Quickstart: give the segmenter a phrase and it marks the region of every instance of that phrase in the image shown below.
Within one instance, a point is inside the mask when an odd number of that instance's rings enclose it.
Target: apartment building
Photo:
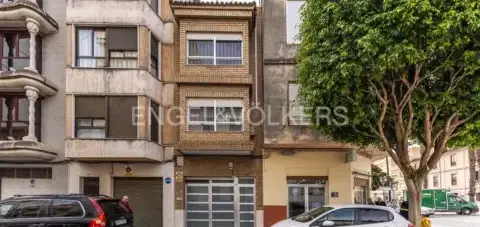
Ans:
[[[136,226],[170,226],[174,219],[174,184],[170,182],[174,175],[174,147],[162,125],[162,111],[174,100],[168,87],[163,81],[173,74],[169,52],[173,47],[173,35],[175,24],[168,0],[130,0],[126,1],[106,0],[66,0],[65,32],[66,36],[65,73],[65,156],[71,160],[68,164],[68,193],[104,194],[116,197],[128,196],[134,211]]]
[[[468,149],[464,148],[448,150],[441,158],[438,164],[429,173],[424,183],[424,189],[448,189],[451,193],[455,193],[462,197],[468,199],[470,183],[469,181],[470,177]],[[375,160],[374,164],[381,168],[384,172],[388,172],[395,182],[397,182],[393,191],[393,198],[400,200],[404,200],[404,192],[408,190],[404,181],[403,174],[395,163],[389,157],[388,159]],[[421,155],[421,147],[412,147],[409,154],[414,167],[418,166]],[[475,199],[480,202],[480,183],[478,179],[478,173],[480,169],[476,163],[476,194]],[[372,193],[372,197],[377,198],[388,194],[389,189],[385,189],[384,191],[378,190]],[[387,169],[387,162],[389,167]]]
[[[65,81],[65,11],[64,4],[52,1],[30,0],[0,0],[0,51],[1,55],[0,84],[0,173],[1,184],[0,193],[2,199],[18,194],[47,193],[57,193],[66,192],[68,187],[66,179],[68,171],[68,164],[64,163],[65,157]]]
[[[296,60],[298,26],[301,22],[300,17],[300,8],[305,1],[299,0],[272,0],[264,1],[263,8],[263,97],[266,120],[264,126],[264,153],[265,157],[263,177],[264,211],[264,226],[270,226],[278,221],[304,212],[321,205],[328,204],[365,203],[369,195],[371,160],[378,153],[373,149],[358,149],[353,146],[338,143],[319,133],[312,128],[302,110],[296,101],[299,85],[295,83],[297,75]]]
[[[175,103],[167,111],[173,120],[178,118],[178,122],[166,122],[164,127],[172,131],[168,134],[176,136],[175,201],[175,226],[199,227],[204,226],[221,226],[244,227],[263,226],[262,163],[261,151],[258,146],[259,128],[249,123],[250,110],[257,104],[259,68],[258,57],[259,10],[255,2],[245,1],[204,1],[174,0],[171,5],[177,26],[175,30],[175,47],[169,55],[174,57],[175,73],[164,79],[165,87],[175,94]]]

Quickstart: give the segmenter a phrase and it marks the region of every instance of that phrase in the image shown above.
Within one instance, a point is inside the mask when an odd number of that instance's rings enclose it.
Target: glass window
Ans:
[[[333,209],[332,207],[320,207],[294,217],[293,220],[305,223],[305,222],[309,222],[320,216],[329,211]]]
[[[82,28],[78,29],[77,46],[77,66],[82,67],[101,67],[124,68],[138,68],[138,54],[137,47],[138,43],[137,38],[137,29],[132,27],[123,27],[121,28]]]
[[[28,134],[28,126],[29,122],[28,118],[29,114],[29,103],[28,99],[24,96],[0,96],[0,140],[9,140],[9,136],[10,137],[16,140],[22,140],[22,138]],[[41,140],[40,130],[41,120],[40,115],[42,111],[36,111],[35,114],[36,119],[35,120],[36,131],[35,132],[37,139]],[[40,110],[41,108],[41,101],[42,100],[38,99],[35,104],[35,109]]]
[[[334,222],[334,226],[349,226],[354,224],[355,217],[354,214],[354,209],[338,209],[340,210],[336,210],[328,214],[327,215],[323,221],[326,220],[328,220]]]
[[[393,220],[393,215],[389,212],[384,210],[372,209],[359,209],[359,224],[370,224],[388,222]]]
[[[439,181],[438,180],[438,176],[433,176],[433,185],[434,187],[438,187]]]
[[[310,120],[308,115],[304,113],[304,109],[299,103],[297,98],[299,90],[299,85],[294,83],[289,83],[288,86],[288,92],[289,110],[288,108],[289,114],[289,123],[293,125],[308,125],[310,124],[309,120]]]
[[[48,205],[50,201],[48,200],[28,200],[24,201],[20,201],[18,205],[16,206],[12,212],[12,218],[28,218],[45,217],[46,215]]]
[[[287,43],[291,44],[295,44],[298,43],[297,35],[299,34],[299,27],[301,23],[301,16],[300,14],[301,10],[300,10],[305,1],[299,0],[287,0],[286,3],[286,23],[287,39]]]
[[[0,35],[0,51],[1,53],[0,58],[2,65],[0,71],[10,71],[13,69],[22,69],[29,66],[30,46],[30,37],[28,33],[4,33]]]
[[[159,117],[160,119],[159,110],[159,105],[151,101],[150,106],[150,140],[154,142],[159,142]]]
[[[77,137],[80,138],[105,138],[105,119],[101,119],[89,118],[91,119],[83,118],[77,118]]]
[[[151,36],[151,49],[150,70],[152,74],[156,77],[159,77],[158,65],[159,61],[159,41],[153,36]]]
[[[54,199],[56,200],[53,200],[51,215],[54,217],[81,217],[85,214],[81,205],[78,201],[72,200]]]
[[[451,184],[452,186],[456,186],[457,184],[457,174],[451,174]]]
[[[456,155],[451,155],[450,158],[450,163],[452,167],[455,166],[456,166]]]
[[[197,34],[189,33],[187,36],[187,64],[218,65],[242,65],[242,34]]]
[[[2,202],[0,205],[0,218],[6,218],[9,213],[11,213],[13,207],[15,206],[17,202]]]
[[[235,100],[214,100],[192,99],[187,101],[188,109],[187,125],[189,131],[234,131],[238,132],[243,130],[243,100],[233,99]]]

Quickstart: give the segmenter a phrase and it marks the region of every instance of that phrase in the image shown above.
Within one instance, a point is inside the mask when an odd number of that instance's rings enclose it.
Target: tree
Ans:
[[[300,27],[298,58],[298,77],[300,101],[318,130],[337,141],[363,146],[375,146],[388,154],[403,173],[408,192],[410,220],[416,226],[420,226],[421,210],[421,195],[424,179],[446,150],[448,142],[466,131],[466,123],[479,122],[480,102],[480,3],[475,0],[308,0],[302,8],[302,23]],[[423,146],[418,168],[413,168],[408,152],[409,141],[415,141]]]
[[[377,190],[381,188],[382,187],[391,187],[393,186],[395,182],[393,178],[389,176],[388,175],[388,174],[382,171],[382,169],[377,166],[373,164],[371,166],[372,186],[372,190]]]

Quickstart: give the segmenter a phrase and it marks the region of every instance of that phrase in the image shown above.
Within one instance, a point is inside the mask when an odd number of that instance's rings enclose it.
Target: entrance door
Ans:
[[[293,217],[315,208],[325,205],[325,185],[319,184],[288,184],[288,216]]]

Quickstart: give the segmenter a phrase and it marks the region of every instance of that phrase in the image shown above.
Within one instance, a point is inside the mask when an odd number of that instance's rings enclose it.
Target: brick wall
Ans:
[[[199,85],[183,85],[179,87],[179,97],[180,117],[183,121],[180,127],[180,140],[178,149],[195,149],[234,150],[251,150],[253,142],[250,139],[250,125],[247,120],[248,115],[248,111],[244,111],[244,119],[243,132],[197,132],[187,131],[186,124],[187,98],[222,98],[222,99],[237,98],[243,99],[244,105],[244,109],[248,110],[250,106],[250,90],[248,86],[239,86]]]
[[[178,55],[178,61],[176,61],[176,67],[178,70],[174,81],[181,82],[215,83],[235,83],[248,84],[252,83],[250,64],[249,65],[250,59],[249,51],[250,45],[249,20],[208,20],[204,19],[200,20],[186,19],[182,19],[179,26],[179,30],[176,35],[176,39]],[[243,38],[243,64],[241,65],[230,66],[222,65],[186,65],[187,37],[187,32],[210,33],[241,33]]]

